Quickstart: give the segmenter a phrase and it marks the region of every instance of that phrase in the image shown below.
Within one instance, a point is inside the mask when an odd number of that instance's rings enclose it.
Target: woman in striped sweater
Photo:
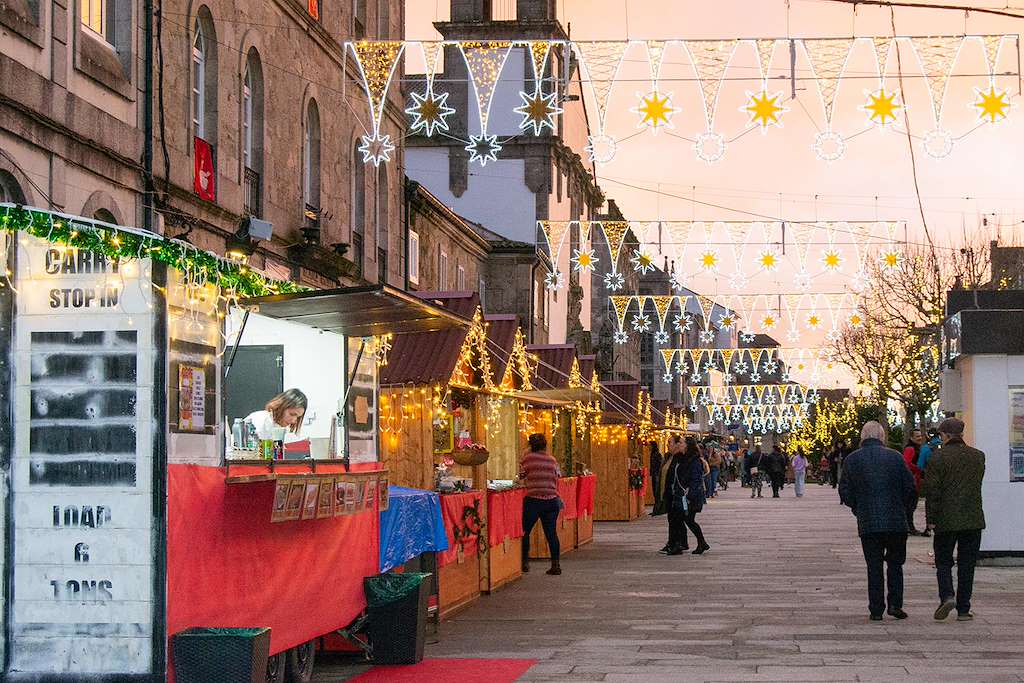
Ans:
[[[558,494],[558,482],[560,471],[555,458],[546,452],[547,442],[544,434],[534,433],[528,437],[530,449],[521,459],[519,477],[527,489],[523,507],[522,572],[529,572],[529,540],[532,529],[540,519],[548,545],[551,558],[551,567],[546,573],[550,575],[560,575],[560,546],[557,534],[557,520],[561,507],[561,501]]]

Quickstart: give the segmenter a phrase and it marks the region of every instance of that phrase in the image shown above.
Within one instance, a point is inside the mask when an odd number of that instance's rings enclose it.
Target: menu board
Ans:
[[[1013,386],[1009,391],[1010,416],[1009,435],[1009,450],[1010,482],[1024,481],[1024,386]]]

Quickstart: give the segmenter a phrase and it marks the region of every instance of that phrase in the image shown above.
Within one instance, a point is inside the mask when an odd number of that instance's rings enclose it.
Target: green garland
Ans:
[[[0,229],[12,232],[24,232],[52,243],[57,243],[102,254],[109,258],[123,260],[149,258],[180,271],[205,275],[207,281],[241,298],[302,291],[306,289],[292,282],[272,280],[254,271],[244,264],[226,260],[213,254],[156,236],[149,236],[94,223],[84,218],[73,218],[47,211],[16,206],[5,206],[0,217]]]

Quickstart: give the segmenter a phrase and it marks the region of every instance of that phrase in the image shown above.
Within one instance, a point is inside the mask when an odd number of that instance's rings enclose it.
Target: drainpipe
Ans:
[[[152,232],[154,225],[153,149],[153,77],[154,66],[153,53],[153,0],[144,0],[143,7],[144,21],[143,49],[144,53],[143,74],[144,90],[143,113],[143,124],[144,146],[143,155],[144,189],[143,228]]]

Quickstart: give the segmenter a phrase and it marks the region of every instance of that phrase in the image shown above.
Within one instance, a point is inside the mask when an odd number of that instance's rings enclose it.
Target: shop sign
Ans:
[[[151,667],[153,628],[152,453],[153,431],[153,327],[151,283],[140,274],[140,263],[120,264],[105,257],[24,237],[19,240],[14,384],[19,418],[15,423],[12,468],[13,510],[13,575],[10,668],[21,672],[78,680],[87,675],[147,673]]]

